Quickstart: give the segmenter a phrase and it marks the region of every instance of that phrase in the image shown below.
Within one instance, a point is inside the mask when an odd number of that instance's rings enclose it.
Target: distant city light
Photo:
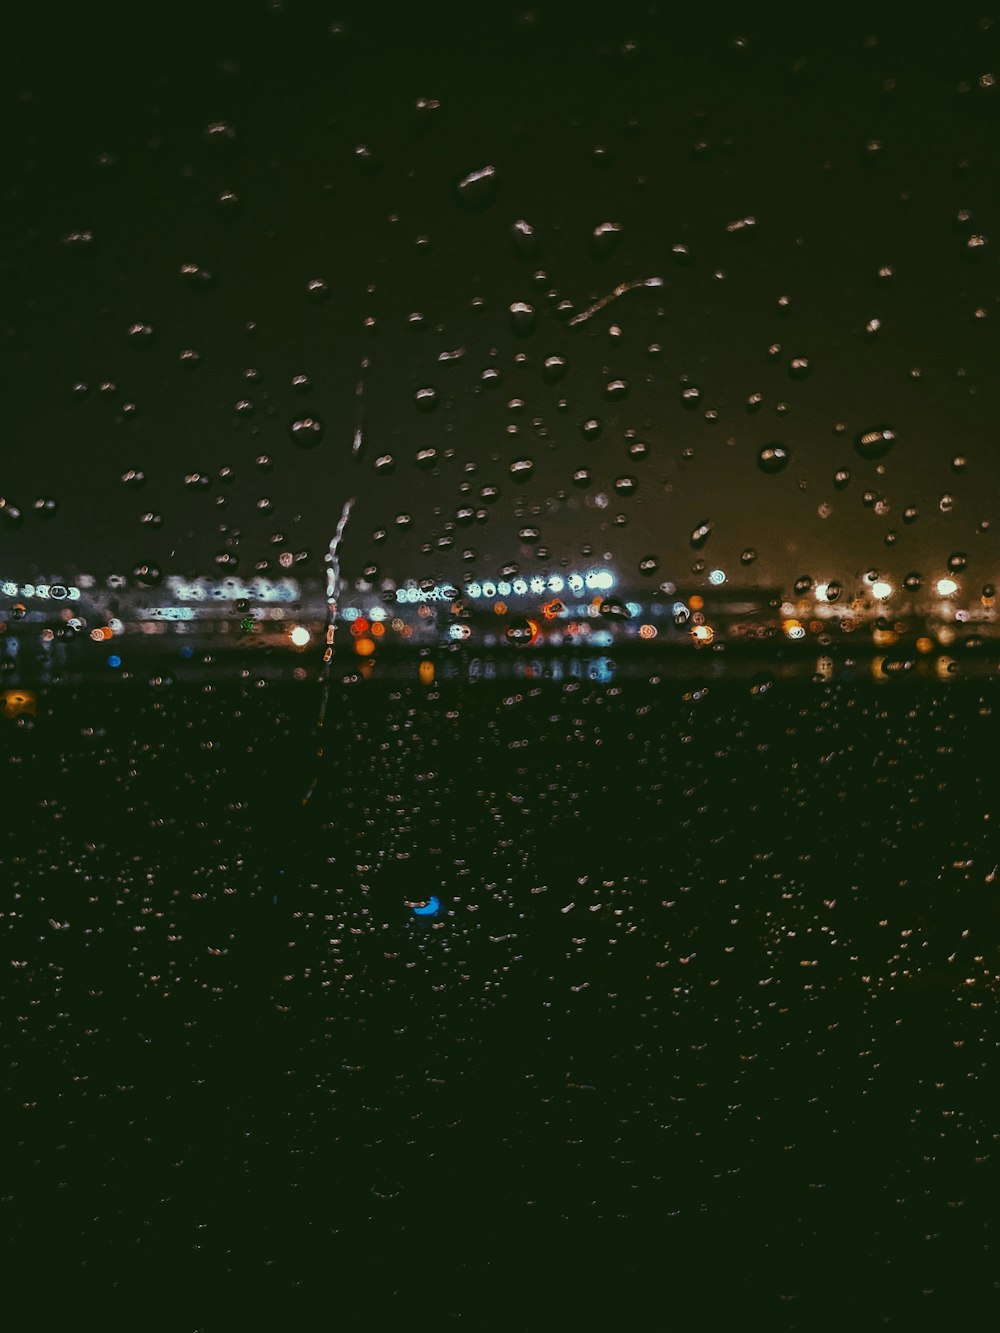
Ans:
[[[873,596],[878,600],[884,600],[890,597],[893,591],[893,586],[886,581],[881,579],[873,582],[871,588]]]
[[[726,582],[726,575],[724,571],[720,569],[713,569],[708,576],[709,582],[716,586],[720,586]]]
[[[958,585],[956,581],[950,578],[946,577],[939,580],[936,585],[936,590],[939,595],[943,597],[951,596],[958,591]]]
[[[304,647],[310,640],[311,636],[309,631],[305,627],[296,625],[290,630],[290,636],[291,642],[297,647]]]

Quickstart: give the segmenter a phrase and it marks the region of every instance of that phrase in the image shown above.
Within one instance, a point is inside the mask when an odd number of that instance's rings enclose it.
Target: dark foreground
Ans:
[[[753,1328],[940,1327],[1000,1309],[996,1242],[998,904],[995,686],[988,682],[869,685],[527,681],[336,686],[315,761],[316,686],[263,684],[57,689],[40,695],[37,717],[4,722],[3,1210],[7,1304],[48,1328],[65,1312],[99,1312],[104,1328],[373,1327],[459,1323],[467,1328],[713,1328],[735,1315]],[[410,908],[435,894],[442,911],[420,921]]]

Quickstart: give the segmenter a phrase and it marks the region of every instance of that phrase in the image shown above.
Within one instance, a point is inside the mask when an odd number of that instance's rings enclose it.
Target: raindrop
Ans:
[[[59,507],[59,503],[55,498],[48,496],[43,496],[35,499],[32,505],[32,509],[36,516],[41,518],[50,519],[55,516]]]
[[[291,380],[291,388],[298,394],[303,395],[311,391],[313,387],[313,382],[307,374],[295,374]]]
[[[142,562],[133,567],[132,574],[140,586],[148,588],[157,586],[162,581],[162,572],[156,564],[151,562]]]
[[[961,473],[967,465],[967,459],[961,455],[956,455],[951,461],[951,468],[954,473]]]
[[[837,580],[831,580],[827,583],[826,590],[826,600],[832,603],[838,601],[842,594],[842,584]]]
[[[460,204],[469,211],[480,211],[489,207],[495,199],[497,188],[496,168],[490,164],[469,173],[457,183],[456,192]]]
[[[968,564],[969,558],[966,552],[957,551],[950,554],[948,558],[947,563],[949,570],[953,572],[961,572],[965,570]]]
[[[308,449],[316,447],[322,440],[324,429],[323,424],[319,418],[311,417],[305,417],[294,420],[289,428],[292,440],[299,448]]]
[[[522,527],[518,532],[518,536],[520,541],[526,544],[533,544],[538,542],[542,536],[539,528],[531,526]]]
[[[137,321],[128,326],[127,334],[133,346],[144,348],[150,346],[154,337],[154,330],[152,326],[146,323]]]
[[[846,488],[850,481],[851,475],[849,469],[840,469],[834,474],[833,484],[838,490],[842,490]]]
[[[692,531],[689,540],[690,544],[693,549],[699,550],[704,547],[712,533],[713,525],[710,521],[706,519],[698,523]]]
[[[195,290],[206,290],[214,285],[214,275],[211,271],[195,263],[183,263],[180,268],[181,277],[189,287]]]
[[[648,577],[657,572],[659,567],[659,560],[656,556],[650,555],[643,558],[639,561],[638,568],[641,575]]]
[[[532,333],[536,326],[537,318],[535,309],[527,302],[512,302],[509,307],[510,322],[512,330],[516,336],[523,337]]]
[[[375,459],[374,466],[376,472],[386,475],[391,474],[395,469],[396,465],[394,457],[390,454],[384,454]]]
[[[758,456],[758,467],[767,474],[775,474],[782,471],[787,466],[789,459],[787,451],[783,445],[776,443],[772,443],[760,449]]]
[[[137,489],[143,485],[146,479],[145,474],[141,469],[129,469],[121,474],[121,480],[123,484],[133,489]]]
[[[600,435],[603,425],[602,420],[595,418],[591,418],[584,421],[581,428],[583,434],[586,439],[593,439]]]
[[[509,471],[510,475],[515,482],[520,483],[526,482],[531,476],[534,470],[534,462],[529,458],[524,457],[514,460],[509,467]]]
[[[514,253],[519,257],[525,259],[532,259],[536,257],[538,252],[538,238],[535,230],[528,221],[518,220],[511,227],[511,240]]]
[[[614,481],[614,488],[617,494],[624,496],[629,496],[635,493],[639,483],[637,479],[631,476],[621,476]]]
[[[261,471],[270,472],[273,467],[273,461],[269,455],[262,454],[255,457],[255,464]]]
[[[863,458],[872,459],[880,458],[889,452],[895,441],[895,432],[891,427],[884,425],[876,425],[870,429],[856,434],[854,443],[856,450]]]
[[[629,444],[628,452],[630,457],[636,459],[645,459],[650,451],[647,442],[636,440]]]
[[[418,466],[426,470],[433,467],[437,460],[437,450],[433,447],[420,450],[415,454],[415,461]]]
[[[163,515],[157,512],[146,512],[140,516],[140,524],[154,528],[159,528],[163,522]]]
[[[314,304],[322,304],[330,297],[330,289],[327,281],[321,278],[315,278],[308,281],[307,286],[307,295],[310,301]]]
[[[546,383],[555,383],[565,375],[568,367],[565,359],[561,356],[550,356],[543,362],[543,377]]]
[[[685,384],[681,390],[681,401],[683,406],[688,410],[692,410],[698,407],[702,400],[702,391],[698,386],[691,384]]]
[[[197,369],[201,364],[202,358],[201,353],[194,349],[188,348],[182,350],[179,355],[179,361],[185,369],[192,370]]]
[[[610,222],[604,222],[595,227],[591,235],[590,242],[591,253],[595,259],[600,260],[608,258],[617,247],[621,237],[622,229],[621,224]]]
[[[574,486],[581,489],[589,487],[592,483],[593,478],[589,469],[581,468],[573,472],[571,479]]]
[[[615,379],[608,382],[605,388],[605,397],[610,401],[616,401],[625,397],[628,393],[628,385],[626,381],[622,379]]]
[[[949,494],[944,494],[939,501],[939,508],[941,512],[946,513],[951,512],[954,505],[954,497]]]
[[[439,394],[436,388],[426,386],[417,390],[415,397],[415,402],[416,406],[421,412],[428,413],[432,411],[438,406],[439,400]]]
[[[617,597],[610,597],[602,600],[599,606],[600,615],[616,620],[631,620],[631,613],[625,603]]]
[[[747,548],[742,551],[740,558],[741,562],[744,566],[748,566],[755,562],[757,558],[757,553],[755,549],[751,548]]]
[[[807,575],[803,575],[798,578],[794,585],[795,596],[802,597],[808,594],[813,589],[813,580],[811,576]]]
[[[921,587],[923,582],[922,575],[916,571],[911,571],[904,576],[903,583],[904,588],[910,592],[918,591]]]
[[[789,374],[792,379],[805,379],[810,373],[811,369],[811,365],[808,358],[799,356],[791,359],[789,366]]]
[[[235,128],[229,123],[222,121],[208,123],[205,129],[204,134],[207,141],[214,144],[224,144],[232,142],[236,136]]]

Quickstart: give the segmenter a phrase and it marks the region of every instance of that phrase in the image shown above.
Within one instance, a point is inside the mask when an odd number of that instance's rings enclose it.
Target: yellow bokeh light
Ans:
[[[372,639],[365,637],[359,637],[355,642],[355,651],[359,656],[366,657],[370,656],[375,650],[375,644]]]

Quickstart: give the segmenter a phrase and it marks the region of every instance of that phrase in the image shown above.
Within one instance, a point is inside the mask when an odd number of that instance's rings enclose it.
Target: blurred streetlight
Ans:
[[[297,647],[303,647],[309,643],[311,636],[309,631],[305,627],[296,625],[290,630],[290,638],[292,643]]]
[[[873,597],[877,600],[885,600],[891,596],[893,592],[893,586],[885,580],[877,580],[872,583],[871,588]]]
[[[936,590],[939,595],[943,597],[950,597],[958,591],[958,585],[956,581],[948,577],[945,577],[938,580],[936,586]]]

